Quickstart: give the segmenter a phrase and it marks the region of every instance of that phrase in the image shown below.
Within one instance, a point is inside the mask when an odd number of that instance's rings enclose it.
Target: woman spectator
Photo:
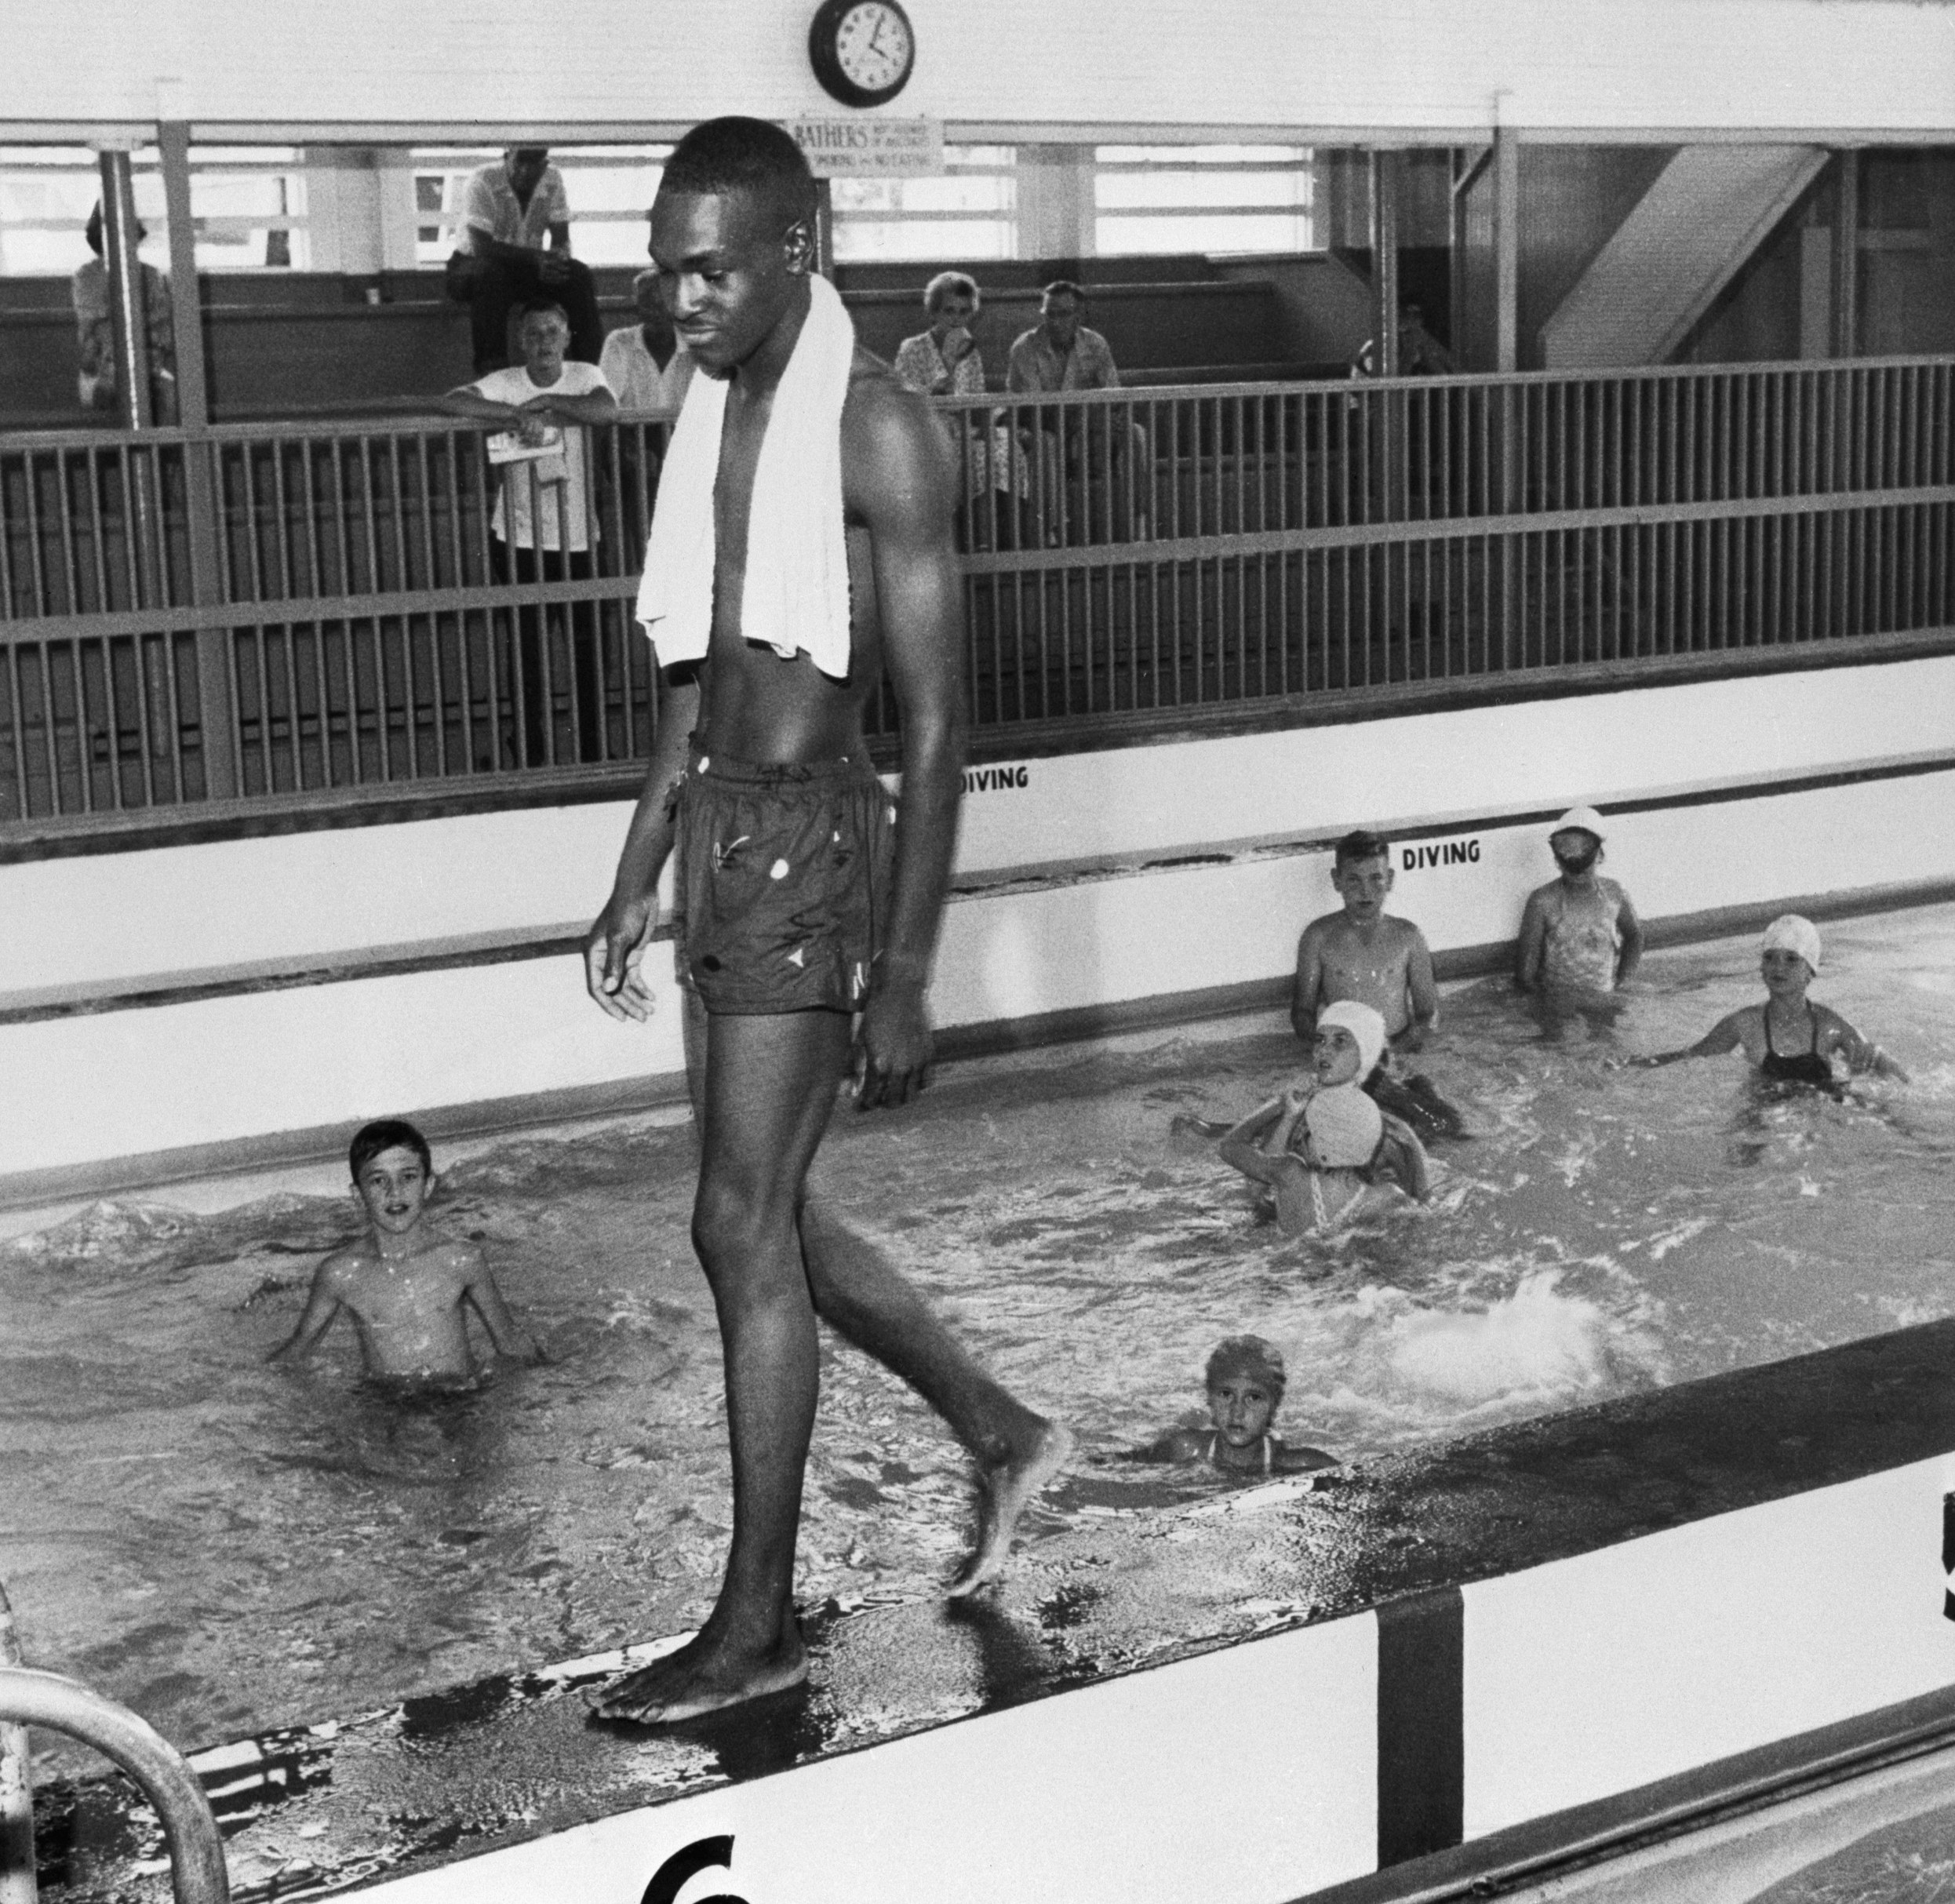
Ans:
[[[981,395],[987,387],[984,363],[970,327],[982,301],[975,281],[966,273],[947,270],[935,275],[925,287],[924,305],[931,322],[928,330],[902,341],[894,363],[897,377],[909,388],[932,397]],[[1027,494],[1023,464],[1007,429],[994,416],[988,427],[971,411],[960,419],[965,444],[963,492],[960,516],[964,520],[966,546],[1008,545],[1018,533],[1014,494],[1021,501]],[[1002,491],[995,513],[982,507],[982,500]]]
[[[967,274],[948,270],[935,275],[926,286],[923,302],[931,322],[927,331],[903,340],[897,353],[894,368],[899,378],[910,388],[932,396],[981,395],[986,388],[984,365],[970,327],[981,304],[978,286]]]

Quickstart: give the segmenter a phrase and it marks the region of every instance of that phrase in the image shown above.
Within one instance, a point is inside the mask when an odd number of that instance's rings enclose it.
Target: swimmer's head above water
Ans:
[[[1811,922],[1799,915],[1785,915],[1773,922],[1766,930],[1760,943],[1761,973],[1769,989],[1788,988],[1796,981],[1800,991],[1817,975],[1821,959],[1821,936]]]
[[[1593,806],[1582,806],[1568,810],[1556,823],[1549,839],[1550,850],[1564,876],[1578,878],[1590,871],[1602,857],[1606,836],[1602,817]]]
[[[367,1124],[355,1134],[349,1148],[349,1162],[355,1189],[377,1233],[401,1236],[415,1227],[436,1184],[428,1143],[417,1127],[403,1119],[382,1119]]]
[[[1247,1334],[1226,1338],[1211,1352],[1205,1371],[1205,1384],[1211,1417],[1218,1436],[1232,1449],[1244,1449],[1260,1441],[1268,1433],[1284,1392],[1287,1378],[1281,1352],[1263,1338]]]
[[[1320,1089],[1360,1083],[1375,1068],[1384,1052],[1387,1036],[1382,1016],[1373,1007],[1355,999],[1335,1000],[1319,1013],[1313,1043],[1313,1073]]]
[[[1394,880],[1388,843],[1377,835],[1361,829],[1343,836],[1334,848],[1332,883],[1343,901],[1347,916],[1361,923],[1379,917]]]

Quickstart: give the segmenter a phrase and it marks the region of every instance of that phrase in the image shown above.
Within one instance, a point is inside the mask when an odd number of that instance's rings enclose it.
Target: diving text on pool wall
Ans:
[[[1027,788],[1029,782],[1028,767],[1025,764],[965,768],[963,775],[963,792],[967,794]]]
[[[1477,863],[1480,861],[1480,841],[1476,837],[1469,839],[1446,841],[1429,845],[1403,844],[1399,849],[1402,870],[1409,871]]]

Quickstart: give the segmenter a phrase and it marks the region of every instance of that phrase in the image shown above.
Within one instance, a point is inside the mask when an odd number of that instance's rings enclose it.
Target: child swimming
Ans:
[[[1560,816],[1547,842],[1560,869],[1560,877],[1531,893],[1526,904],[1516,952],[1515,981],[1523,992],[1593,995],[1611,993],[1629,979],[1640,960],[1644,936],[1633,907],[1621,884],[1594,871],[1604,854],[1605,832],[1602,817],[1591,806],[1578,806]]]
[[[1147,1461],[1204,1462],[1222,1473],[1266,1475],[1305,1471],[1337,1465],[1338,1458],[1317,1447],[1287,1446],[1270,1429],[1283,1398],[1287,1379],[1283,1356],[1275,1345],[1258,1335],[1245,1334],[1225,1338],[1211,1352],[1204,1371],[1207,1398],[1213,1426],[1207,1432],[1189,1426],[1173,1429],[1127,1458]]]
[[[1384,1018],[1388,1053],[1361,1083],[1367,1094],[1426,1138],[1463,1134],[1462,1116],[1422,1074],[1398,1079],[1391,1074],[1389,1050],[1418,1051],[1437,1026],[1438,999],[1429,948],[1417,924],[1383,911],[1394,880],[1388,843],[1375,834],[1358,830],[1339,839],[1334,853],[1332,883],[1342,901],[1342,910],[1311,920],[1299,939],[1291,1010],[1292,1028],[1307,1043],[1313,1039],[1319,1013],[1326,1005],[1352,999],[1374,1007]]]
[[[1850,1072],[1869,1072],[1907,1082],[1907,1072],[1877,1045],[1869,1043],[1838,1012],[1808,999],[1808,988],[1817,975],[1821,959],[1821,937],[1815,925],[1800,915],[1782,916],[1767,928],[1760,944],[1760,972],[1768,996],[1763,1004],[1742,1007],[1723,1018],[1695,1045],[1630,1061],[1640,1068],[1659,1067],[1688,1058],[1722,1054],[1741,1047],[1763,1082],[1837,1090],[1836,1058]]]
[[[1374,1068],[1385,1046],[1384,1019],[1372,1007],[1346,999],[1326,1007],[1317,1016],[1312,1056],[1313,1078],[1265,1104],[1232,1129],[1221,1140],[1219,1153],[1232,1167],[1273,1191],[1277,1222],[1286,1235],[1329,1233],[1396,1199],[1394,1186],[1422,1202],[1431,1192],[1425,1154],[1417,1135],[1403,1121],[1382,1111],[1358,1084]]]
[[[441,1239],[423,1226],[422,1219],[436,1183],[427,1140],[411,1123],[391,1119],[370,1123],[354,1136],[348,1155],[353,1182],[367,1221],[366,1234],[327,1256],[316,1271],[304,1309],[293,1334],[268,1359],[305,1353],[318,1343],[343,1309],[354,1321],[367,1375],[384,1379],[450,1384],[471,1382],[479,1373],[467,1326],[467,1311],[475,1311],[497,1354],[534,1362],[544,1360],[541,1349],[510,1312],[475,1243]]]

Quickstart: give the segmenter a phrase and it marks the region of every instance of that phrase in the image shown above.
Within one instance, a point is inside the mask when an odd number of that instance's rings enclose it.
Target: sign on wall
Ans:
[[[945,172],[943,122],[935,118],[899,118],[837,115],[802,117],[793,121],[789,128],[817,177],[932,176]]]

